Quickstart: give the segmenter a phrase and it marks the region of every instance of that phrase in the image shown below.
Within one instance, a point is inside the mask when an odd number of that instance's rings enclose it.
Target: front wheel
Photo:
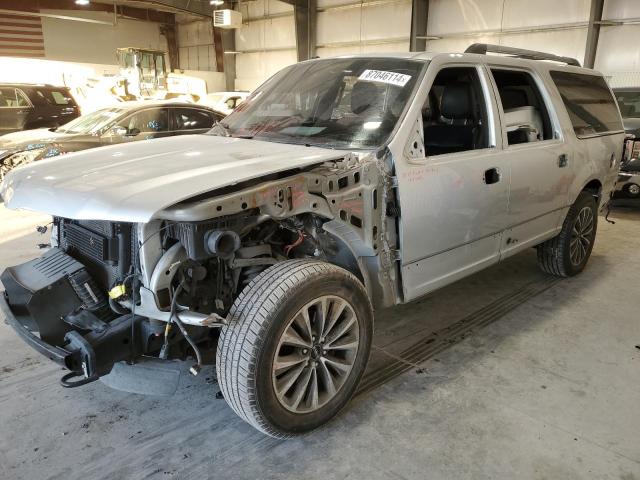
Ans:
[[[303,433],[323,425],[336,415],[352,396],[365,369],[370,350],[373,327],[373,315],[370,301],[362,284],[354,275],[339,267],[323,262],[304,260],[291,260],[274,265],[253,279],[236,300],[229,313],[229,325],[222,329],[219,341],[216,362],[221,391],[231,407],[241,418],[268,435],[283,438]]]
[[[594,196],[588,192],[581,192],[576,201],[570,208],[565,219],[560,233],[555,237],[537,246],[538,262],[542,270],[550,274],[563,277],[574,276],[583,270],[590,256],[595,240],[597,228],[597,205]]]

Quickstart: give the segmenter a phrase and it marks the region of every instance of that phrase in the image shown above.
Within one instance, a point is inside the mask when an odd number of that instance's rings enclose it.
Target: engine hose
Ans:
[[[196,355],[197,362],[196,366],[191,369],[192,373],[196,374],[202,367],[202,356],[200,350],[191,338],[179,317],[176,308],[178,295],[183,291],[183,284],[181,283],[174,293],[171,305],[171,313],[169,323],[175,322],[185,339],[193,349]],[[167,341],[167,337],[165,337],[165,342]]]
[[[174,317],[174,321],[178,326],[182,334],[194,351],[196,355],[197,360],[197,364],[198,370],[202,367],[202,358],[201,353],[199,349],[193,340],[192,340],[183,324],[180,320],[177,312]]]

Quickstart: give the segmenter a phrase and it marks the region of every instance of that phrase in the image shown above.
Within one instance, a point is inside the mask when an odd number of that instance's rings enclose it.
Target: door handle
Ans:
[[[558,158],[558,166],[559,168],[563,168],[567,166],[568,164],[568,158],[567,154],[560,154]]]
[[[494,184],[500,181],[501,177],[500,171],[498,168],[494,167],[487,170],[484,173],[483,179],[485,184]]]

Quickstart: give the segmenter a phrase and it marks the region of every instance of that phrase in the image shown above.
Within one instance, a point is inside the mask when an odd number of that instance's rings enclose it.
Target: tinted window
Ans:
[[[49,89],[38,89],[36,91],[37,95],[44,99],[48,103],[51,105],[76,105],[73,99],[67,91],[63,89],[47,90]]]
[[[623,90],[619,91],[614,90],[614,93],[623,118],[640,118],[640,91],[627,91]]]
[[[499,69],[491,69],[495,81],[504,113],[504,127],[509,145],[539,141],[553,138],[550,119],[546,107],[539,89],[531,74],[525,72]]]
[[[623,129],[620,116],[614,99],[604,79],[599,76],[553,71],[550,74],[558,89],[569,114],[575,132],[578,137],[582,137],[605,132],[618,131]]]
[[[175,121],[175,129],[178,130],[203,129],[210,129],[213,125],[216,119],[208,112],[200,110],[190,109],[173,109]]]
[[[21,91],[15,88],[9,87],[0,88],[0,108],[12,108],[29,106],[29,101]]]
[[[128,132],[133,132],[137,130],[142,133],[153,132],[162,132],[168,130],[168,114],[166,109],[148,109],[134,114],[118,123],[118,125],[126,128]]]

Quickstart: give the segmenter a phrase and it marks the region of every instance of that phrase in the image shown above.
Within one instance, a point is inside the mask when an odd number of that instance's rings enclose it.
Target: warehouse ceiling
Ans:
[[[173,13],[180,13],[200,16],[211,17],[213,9],[208,0],[90,0],[89,5],[79,5],[73,0],[3,0],[0,4],[1,10],[30,11],[37,12],[43,10],[104,11],[113,11],[117,8],[119,15],[126,15],[127,11],[135,10],[136,18],[140,17],[140,12],[160,12],[160,14]]]
[[[187,13],[202,16],[211,17],[213,9],[208,0],[114,0],[93,0],[94,3],[106,4],[113,5],[114,3],[120,6],[125,6],[143,9],[148,9],[173,13]]]

